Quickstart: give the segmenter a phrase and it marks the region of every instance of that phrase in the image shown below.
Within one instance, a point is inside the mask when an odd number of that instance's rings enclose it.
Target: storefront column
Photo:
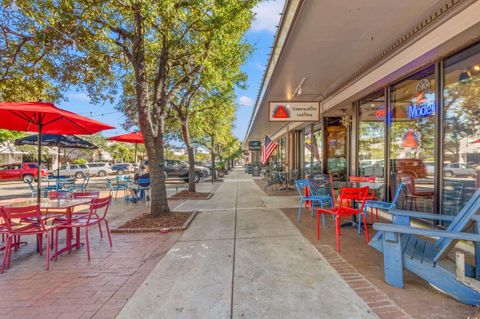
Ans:
[[[305,175],[304,169],[305,165],[305,160],[304,156],[305,150],[305,141],[304,130],[297,130],[296,133],[296,169],[298,170],[299,174],[299,178],[303,178]]]
[[[349,142],[347,151],[349,154],[349,166],[348,164],[349,169],[347,172],[348,176],[358,176],[359,170],[358,171],[359,163],[359,159],[358,155],[359,149],[358,144],[359,124],[358,119],[359,111],[357,106],[358,102],[353,102],[351,108],[351,114],[352,118],[351,125],[349,129],[349,137],[350,141]]]

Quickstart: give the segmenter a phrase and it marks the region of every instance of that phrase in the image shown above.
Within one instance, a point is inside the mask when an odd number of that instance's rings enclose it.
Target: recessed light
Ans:
[[[480,66],[479,65],[475,65],[474,68],[474,70],[479,71],[480,71]]]

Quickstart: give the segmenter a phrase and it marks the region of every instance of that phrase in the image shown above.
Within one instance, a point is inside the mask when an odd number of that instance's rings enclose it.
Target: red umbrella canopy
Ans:
[[[144,143],[143,136],[141,132],[131,132],[133,133],[129,133],[111,137],[106,140],[121,142],[132,143],[138,144],[142,144]]]
[[[0,102],[0,128],[5,129],[21,131],[38,132],[56,134],[73,134],[88,135],[96,133],[100,131],[115,128],[111,126],[88,118],[59,108],[51,103],[41,102]]]

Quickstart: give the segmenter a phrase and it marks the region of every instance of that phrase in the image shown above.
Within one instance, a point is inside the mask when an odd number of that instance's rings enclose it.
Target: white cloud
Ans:
[[[266,70],[265,69],[265,65],[260,64],[262,63],[256,62],[255,65],[255,67],[262,71]]]
[[[284,0],[273,0],[271,1],[264,1],[260,2],[254,10],[255,14],[255,19],[252,24],[251,31],[255,32],[264,31],[268,31],[273,33],[277,32],[275,26],[279,24],[280,14],[282,12],[284,4]]]
[[[240,106],[249,107],[253,106],[254,101],[249,97],[247,96],[241,96],[238,100],[238,102]]]
[[[90,99],[86,93],[79,92],[77,93],[71,93],[67,95],[68,98],[74,100],[88,102],[90,101]]]

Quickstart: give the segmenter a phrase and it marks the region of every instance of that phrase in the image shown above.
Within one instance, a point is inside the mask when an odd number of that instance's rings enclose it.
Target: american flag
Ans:
[[[261,162],[264,166],[268,161],[268,160],[275,149],[277,148],[278,144],[270,139],[267,135],[265,138],[265,139],[264,143],[262,147],[261,158]]]
[[[313,142],[312,139],[307,139],[306,143],[305,144],[306,148],[310,151],[317,160],[318,161],[320,161],[320,154],[318,149],[317,146],[312,143]]]

